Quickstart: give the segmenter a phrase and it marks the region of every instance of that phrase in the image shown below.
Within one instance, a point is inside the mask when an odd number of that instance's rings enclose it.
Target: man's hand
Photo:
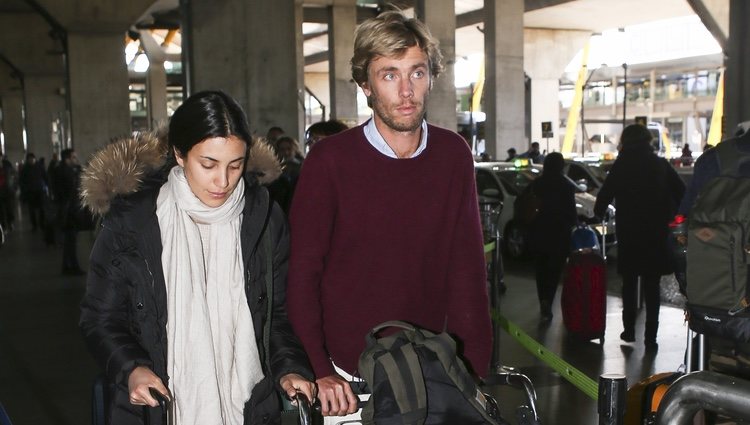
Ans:
[[[292,400],[296,395],[297,391],[303,392],[311,403],[315,400],[316,390],[315,383],[309,381],[300,375],[293,373],[285,375],[280,379],[280,386]]]
[[[345,379],[338,375],[332,375],[315,380],[318,386],[318,397],[321,403],[321,413],[325,416],[343,416],[354,413],[358,410],[358,399],[353,392],[350,385]]]
[[[130,403],[136,405],[147,405],[153,407],[158,406],[158,401],[151,396],[149,389],[153,388],[160,393],[169,399],[171,399],[169,391],[163,384],[161,380],[150,368],[143,366],[137,366],[130,374],[128,378],[128,387]]]

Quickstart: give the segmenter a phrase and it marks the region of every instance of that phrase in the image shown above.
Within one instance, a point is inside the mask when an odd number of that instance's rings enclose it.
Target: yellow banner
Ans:
[[[574,97],[570,107],[566,127],[566,131],[562,147],[562,154],[572,153],[579,117],[581,103],[582,105],[583,87],[588,73],[587,66],[589,51],[589,42],[586,43],[583,49],[581,69],[579,71],[575,87]]]
[[[707,140],[707,145],[716,146],[722,139],[722,128],[723,108],[724,86],[724,69],[722,69],[720,73],[716,96],[711,120],[711,124]]]

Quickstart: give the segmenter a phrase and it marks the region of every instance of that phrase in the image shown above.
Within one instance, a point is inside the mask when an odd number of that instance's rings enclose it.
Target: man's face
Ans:
[[[74,166],[79,164],[77,154],[76,152],[71,152],[70,156],[66,160],[67,164],[70,166]]]
[[[291,142],[287,140],[282,141],[277,143],[277,147],[278,155],[283,159],[288,160],[294,158],[294,148]]]
[[[383,124],[392,131],[401,132],[413,132],[420,128],[425,111],[425,104],[431,88],[431,80],[427,55],[416,45],[407,49],[402,57],[378,57],[369,63],[368,70],[368,81],[362,84],[363,91],[370,100],[374,114],[375,124]]]

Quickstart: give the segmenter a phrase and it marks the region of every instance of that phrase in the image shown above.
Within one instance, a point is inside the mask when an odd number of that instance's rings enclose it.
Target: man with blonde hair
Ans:
[[[373,326],[388,320],[404,320],[434,331],[446,329],[459,340],[463,355],[477,376],[487,375],[492,343],[481,232],[472,156],[465,141],[454,132],[428,124],[424,118],[426,101],[435,78],[440,74],[442,57],[437,42],[422,23],[399,12],[386,12],[361,24],[356,31],[351,74],[368,99],[374,117],[363,124],[320,141],[309,154],[302,169],[290,214],[291,248],[288,300],[290,321],[308,353],[316,375],[323,415],[330,416],[349,415],[357,411],[357,401],[350,383],[361,380],[357,377],[358,358],[365,346],[364,336]]]

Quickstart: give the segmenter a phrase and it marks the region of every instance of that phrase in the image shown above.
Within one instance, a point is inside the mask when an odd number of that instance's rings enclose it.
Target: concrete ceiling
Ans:
[[[692,15],[694,12],[686,0],[575,0],[571,1],[561,0],[525,0],[524,27],[534,28],[585,30],[593,33],[680,16]],[[482,30],[483,26],[482,17],[478,11],[483,8],[484,0],[455,0],[456,16],[464,15],[462,22],[469,24],[457,29],[456,40],[456,55],[460,57],[483,53],[484,40]],[[323,36],[307,41],[306,52],[324,53],[327,48],[327,37]],[[327,61],[305,66],[306,72],[327,72],[328,66]]]
[[[576,0],[557,5],[529,11],[524,14],[524,26],[532,28],[577,29],[588,30],[595,32],[655,21],[675,17],[695,14],[686,0]]]
[[[686,0],[525,0],[524,26],[528,28],[572,29],[595,32],[673,17],[689,15],[694,13]],[[482,53],[484,42],[481,30],[483,26],[481,10],[485,0],[455,0],[455,10],[461,27],[457,29],[456,44],[456,55],[463,56]],[[179,0],[156,0],[148,10],[138,21],[135,26],[139,28],[175,28],[179,23]],[[322,32],[318,37],[308,37],[305,42],[306,55],[315,54],[318,59],[304,68],[309,72],[327,72],[328,68],[326,60],[327,40],[325,24],[317,26],[315,31]],[[0,0],[0,13],[6,14],[34,12],[34,0]],[[303,0],[304,6],[318,7],[332,4],[333,0]],[[398,0],[403,7],[413,4],[414,0]]]

